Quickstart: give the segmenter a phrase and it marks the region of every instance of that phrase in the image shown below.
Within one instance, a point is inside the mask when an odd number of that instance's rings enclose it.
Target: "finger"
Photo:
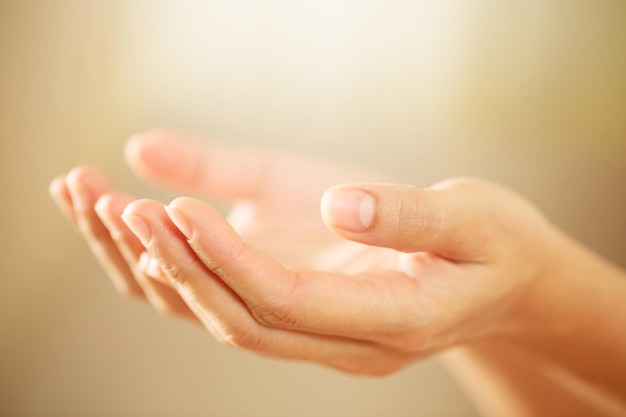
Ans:
[[[169,286],[169,282],[160,282],[150,277],[147,272],[150,267],[150,258],[141,243],[121,219],[122,212],[129,203],[133,201],[132,197],[122,193],[108,193],[100,197],[95,205],[95,210],[100,219],[109,231],[111,238],[143,291],[149,303],[158,311],[165,314],[180,316],[198,322],[197,318],[180,297],[176,291]],[[156,275],[152,269],[151,274]]]
[[[173,289],[168,280],[164,281],[154,279],[148,272],[153,259],[147,252],[143,252],[139,258],[135,274],[137,280],[144,292],[149,303],[159,312],[163,314],[180,317],[191,321],[196,324],[201,324],[201,322],[195,314],[174,288]],[[164,278],[167,278],[162,274],[158,274]]]
[[[413,319],[415,311],[415,295],[419,287],[417,281],[395,271],[381,271],[353,276],[341,273],[323,272],[292,272],[243,242],[228,223],[210,206],[198,200],[187,198],[180,198],[173,201],[166,209],[171,219],[187,238],[192,249],[205,266],[227,284],[245,303],[256,319],[265,326],[378,341],[380,335],[406,331],[407,317]]]
[[[340,169],[331,163],[295,154],[263,150],[251,147],[219,145],[170,131],[159,130],[136,135],[127,142],[125,154],[128,165],[139,176],[156,183],[196,193],[228,203],[252,199],[256,200],[265,199],[274,204],[278,201],[289,201],[289,207],[299,206],[298,212],[302,212],[316,205],[325,190],[339,181],[368,180],[381,177],[377,174],[344,167]],[[272,209],[280,211],[282,207],[278,205]]]
[[[145,271],[146,275],[166,285],[171,285],[167,277],[162,270],[157,260],[151,256],[146,252],[142,253],[143,257],[145,255],[147,258],[142,268]]]
[[[65,176],[63,175],[54,179],[49,186],[49,193],[55,203],[64,216],[72,223],[76,226],[76,221],[74,213],[72,200],[65,181]]]
[[[218,340],[229,345],[276,357],[313,361],[352,372],[367,374],[385,374],[397,369],[413,359],[410,355],[370,343],[336,337],[288,331],[262,326],[253,317],[245,304],[237,294],[203,264],[189,246],[186,239],[172,223],[159,203],[143,200],[131,204],[124,213],[124,220],[140,235],[152,256],[156,258],[181,295]]]
[[[117,290],[123,294],[143,298],[143,291],[135,279],[133,273],[128,264],[119,251],[108,230],[99,218],[94,209],[95,203],[102,194],[110,192],[111,188],[103,175],[88,168],[80,167],[72,170],[67,176],[65,181],[72,203],[72,207],[78,228],[85,238],[92,251],[111,279]]]
[[[137,239],[127,228],[119,217],[125,206],[132,200],[130,196],[108,194],[99,198],[95,206],[95,210],[109,231],[112,239],[117,245],[122,255],[128,264],[136,279],[142,288],[149,302],[159,311],[169,314],[182,316],[195,322],[199,321],[179,296],[168,284],[160,270],[155,270],[155,263],[148,259],[145,263],[146,270],[144,273],[142,263],[137,260],[141,259],[138,254],[143,251],[143,247]],[[57,204],[66,217],[75,223],[75,217],[69,192],[65,183],[65,176],[60,176],[53,181],[50,187],[50,193]],[[148,277],[148,272],[157,279],[161,279],[166,282],[156,282]],[[147,253],[143,252],[148,258]]]
[[[236,200],[255,198],[261,191],[270,167],[270,156],[262,152],[245,148],[234,148],[211,145],[197,139],[167,131],[150,131],[133,137],[128,142],[125,149],[126,162],[141,177],[179,189],[200,193],[229,202]]]
[[[392,248],[404,252],[430,251],[456,261],[475,261],[485,253],[485,246],[489,240],[490,223],[488,202],[463,190],[459,192],[455,189],[419,189],[412,186],[392,184],[351,184],[333,187],[326,192],[322,200],[322,215],[327,226],[344,238],[369,245]]]

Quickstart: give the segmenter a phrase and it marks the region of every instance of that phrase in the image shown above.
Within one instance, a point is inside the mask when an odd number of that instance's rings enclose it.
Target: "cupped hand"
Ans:
[[[552,228],[533,207],[506,189],[480,180],[451,180],[426,189],[391,184],[364,182],[378,179],[354,170],[346,170],[298,156],[210,145],[165,132],[155,132],[131,139],[127,148],[127,162],[140,176],[156,183],[195,192],[232,205],[227,220],[209,204],[188,197],[176,199],[166,207],[156,201],[142,200],[131,202],[132,198],[113,191],[102,175],[84,167],[54,181],[50,189],[57,203],[78,226],[120,291],[146,297],[158,309],[198,320],[224,343],[272,356],[313,361],[360,374],[386,374],[428,354],[457,344],[493,336],[516,322],[511,311],[546,268],[545,246],[535,242],[553,239]]]
[[[298,269],[324,269],[328,267],[339,268],[343,262],[348,267],[347,258],[354,257],[367,247],[340,239],[325,226],[320,215],[320,201],[326,190],[335,184],[360,180],[377,181],[384,179],[382,175],[367,171],[339,166],[328,161],[285,152],[273,152],[257,148],[224,146],[170,132],[156,131],[131,138],[126,147],[126,161],[136,174],[147,181],[170,188],[178,192],[190,192],[226,205],[228,209],[227,220],[245,241],[262,249],[264,253],[278,260],[287,267]],[[338,244],[342,250],[334,250]]]

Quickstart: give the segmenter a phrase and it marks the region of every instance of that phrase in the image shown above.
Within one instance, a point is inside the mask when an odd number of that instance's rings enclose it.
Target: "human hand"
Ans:
[[[219,339],[228,344],[279,357],[311,360],[357,373],[380,374],[391,372],[425,355],[461,343],[497,335],[513,318],[508,314],[541,273],[548,254],[534,242],[551,239],[551,228],[532,207],[510,192],[492,184],[474,180],[447,181],[427,190],[389,184],[366,184],[335,187],[325,194],[322,215],[335,236],[325,228],[319,215],[319,201],[325,189],[334,184],[366,178],[360,173],[319,167],[315,162],[287,155],[270,156],[249,151],[208,148],[160,133],[132,140],[127,153],[129,164],[143,177],[234,203],[228,222],[209,205],[190,198],[177,199],[165,210],[160,203],[145,200],[132,203],[126,210],[125,220],[143,240],[143,246],[120,220],[121,211],[132,198],[111,191],[103,177],[87,169],[74,170],[67,178],[53,182],[52,193],[81,227],[92,247],[120,288],[144,295],[159,309],[198,319]],[[351,205],[370,194],[374,205],[357,209]],[[372,219],[369,228],[360,221]]]
[[[229,220],[248,241],[263,247],[267,253],[294,268],[311,268],[338,267],[343,260],[337,254],[352,256],[363,249],[362,245],[345,242],[325,228],[319,215],[319,200],[326,189],[337,182],[366,178],[374,179],[373,174],[345,168],[299,156],[242,148],[222,147],[170,132],[154,131],[131,139],[126,146],[126,159],[128,164],[139,177],[159,185],[196,193],[226,203],[230,209]],[[63,213],[80,231],[121,294],[147,299],[158,311],[197,320],[171,286],[154,260],[149,257],[142,245],[121,220],[121,214],[125,206],[135,199],[131,196],[114,190],[103,174],[87,167],[77,167],[68,174],[55,178],[50,187],[51,195]],[[306,236],[305,242],[297,247],[291,244],[301,236]],[[334,246],[339,244],[345,248],[341,251],[335,251]]]
[[[371,374],[388,373],[416,359],[454,345],[495,336],[517,319],[507,315],[541,273],[547,253],[534,242],[550,240],[549,228],[540,215],[518,198],[496,186],[478,181],[456,181],[442,184],[431,190],[418,190],[412,187],[380,184],[333,188],[325,197],[324,213],[327,223],[344,238],[366,244],[362,251],[335,269],[309,271],[289,269],[241,239],[226,221],[211,207],[197,200],[186,198],[177,199],[165,209],[158,203],[144,200],[132,203],[126,210],[124,218],[162,268],[174,286],[214,335],[227,343],[270,355],[319,361],[354,372]],[[350,202],[342,202],[342,194],[357,202],[360,198],[356,190],[365,190],[375,201],[373,210],[351,208]],[[371,217],[372,225],[368,228],[358,222]]]

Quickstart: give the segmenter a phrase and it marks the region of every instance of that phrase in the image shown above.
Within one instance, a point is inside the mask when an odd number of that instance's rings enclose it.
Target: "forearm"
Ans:
[[[523,351],[491,340],[455,348],[443,355],[444,362],[450,369],[474,404],[480,415],[487,417],[550,417],[557,416],[582,417],[605,416],[603,412],[578,396],[555,379],[550,369]]]
[[[559,235],[550,245],[553,261],[545,274],[536,282],[507,316],[511,318],[501,333],[491,339],[467,345],[448,356],[453,368],[486,415],[586,415],[624,415],[626,406],[626,280],[623,272],[609,264],[567,237]]]
[[[579,395],[598,399],[603,398],[605,403],[620,407],[623,413],[626,409],[626,274],[576,242],[565,236],[560,236],[559,241],[562,246],[548,276],[539,280],[519,305],[518,317],[523,317],[517,329],[512,329],[509,340],[531,354],[553,365],[561,371],[564,382],[572,381],[571,389],[577,390]]]

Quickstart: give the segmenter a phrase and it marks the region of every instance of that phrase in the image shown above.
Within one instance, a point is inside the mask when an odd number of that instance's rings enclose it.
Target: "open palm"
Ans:
[[[368,233],[355,233],[342,229],[320,215],[320,203],[328,188],[340,183],[381,181],[380,177],[292,154],[212,145],[168,132],[152,132],[130,140],[126,150],[127,163],[140,177],[161,185],[198,194],[229,206],[228,221],[209,204],[192,198],[178,198],[165,207],[160,202],[136,199],[112,190],[105,177],[90,168],[78,168],[52,182],[51,193],[62,210],[76,223],[119,291],[145,298],[159,311],[184,316],[202,324],[222,342],[273,356],[310,360],[358,373],[378,374],[391,372],[422,356],[483,333],[487,322],[507,309],[534,272],[523,268],[517,276],[503,278],[502,268],[519,259],[517,244],[510,244],[511,236],[525,244],[526,230],[543,227],[543,221],[526,203],[499,187],[479,181],[453,181],[440,185],[438,190],[418,190],[413,187],[384,184],[363,184],[378,200],[376,221]],[[510,232],[507,224],[521,224]]]
[[[356,270],[371,264],[381,265],[382,258],[392,260],[393,252],[380,248],[374,248],[341,239],[325,226],[320,215],[320,202],[326,190],[337,184],[359,181],[382,181],[382,176],[361,170],[342,168],[329,162],[296,154],[273,152],[242,147],[237,148],[214,145],[167,132],[162,132],[130,141],[127,147],[127,161],[138,175],[161,186],[165,185],[178,191],[188,191],[228,205],[227,218],[243,239],[286,266],[297,270],[308,269]]]

